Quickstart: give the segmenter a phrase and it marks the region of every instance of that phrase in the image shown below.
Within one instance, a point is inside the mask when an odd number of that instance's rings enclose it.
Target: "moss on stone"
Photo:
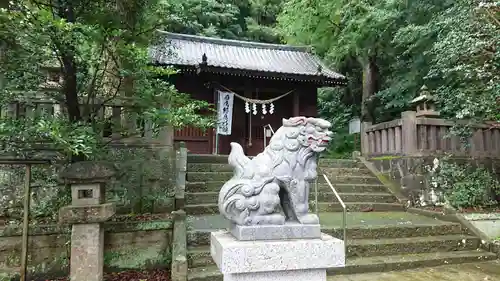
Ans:
[[[389,189],[392,194],[398,198],[398,200],[403,201],[401,200],[406,200],[405,196],[403,194],[402,190],[398,185],[394,184],[390,178],[391,177],[389,177],[382,173],[376,173],[375,175],[380,182]]]
[[[138,248],[134,247],[121,250],[109,251],[105,251],[104,256],[104,262],[105,266],[109,268],[120,269],[145,269],[159,267],[167,267],[170,263],[170,250],[161,250],[156,247],[152,246],[147,248]]]
[[[161,219],[163,220],[145,221],[136,221],[114,222],[104,222],[104,228],[106,232],[127,232],[149,230],[164,230],[172,228],[172,219]],[[71,226],[67,225],[55,225],[31,225],[29,231],[31,235],[66,234],[71,233]],[[0,229],[0,237],[21,236],[22,234],[22,226],[11,226]]]

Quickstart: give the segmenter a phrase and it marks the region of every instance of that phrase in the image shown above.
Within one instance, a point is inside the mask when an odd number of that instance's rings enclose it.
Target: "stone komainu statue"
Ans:
[[[268,224],[281,225],[288,221],[292,221],[304,224],[318,224],[320,219],[314,214],[308,214],[309,185],[317,178],[317,158],[319,153],[325,150],[331,140],[330,123],[325,120],[317,118],[294,117],[289,119],[283,119],[283,124],[272,137],[269,144],[262,153],[251,159],[245,155],[241,146],[237,143],[231,143],[231,152],[228,160],[234,171],[233,177],[223,185],[219,194],[218,205],[220,213],[237,225],[249,225]]]

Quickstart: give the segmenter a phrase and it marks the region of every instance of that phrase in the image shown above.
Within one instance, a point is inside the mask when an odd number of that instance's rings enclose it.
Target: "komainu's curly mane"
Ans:
[[[239,224],[273,223],[277,216],[277,211],[276,197],[281,188],[287,189],[289,196],[293,196],[295,190],[290,190],[292,183],[302,189],[308,189],[308,182],[316,178],[316,170],[317,154],[324,150],[330,139],[331,132],[327,130],[331,124],[323,119],[300,117],[296,117],[288,119],[283,119],[283,124],[272,137],[269,144],[262,153],[251,159],[245,156],[242,147],[237,143],[231,143],[231,152],[228,160],[234,171],[233,178],[222,187],[219,196],[219,208],[221,213],[231,220]],[[306,190],[299,190],[300,195]],[[273,187],[266,191],[267,186]],[[283,223],[280,218],[278,223]],[[266,221],[272,217],[271,221]]]

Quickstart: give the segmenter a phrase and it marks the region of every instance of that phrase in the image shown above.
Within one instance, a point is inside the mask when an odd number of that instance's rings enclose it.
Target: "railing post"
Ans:
[[[406,111],[401,114],[402,122],[402,149],[403,155],[412,155],[416,153],[418,149],[417,137],[417,133],[416,112],[414,111]]]
[[[370,151],[369,150],[369,141],[367,131],[366,133],[367,128],[371,126],[372,124],[372,122],[362,122],[361,125],[361,148],[361,152],[363,156],[367,157]]]

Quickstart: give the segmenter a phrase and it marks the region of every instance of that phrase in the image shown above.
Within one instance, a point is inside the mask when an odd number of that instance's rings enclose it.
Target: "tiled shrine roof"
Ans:
[[[185,69],[190,69],[198,71],[206,71],[223,73],[231,75],[251,76],[255,77],[259,76],[283,80],[309,81],[322,86],[345,84],[346,78],[342,75],[328,68],[318,57],[311,53],[309,47],[303,47],[223,39],[172,33],[160,31],[161,36],[159,43],[150,48],[150,55],[154,63],[160,65],[170,65]]]

